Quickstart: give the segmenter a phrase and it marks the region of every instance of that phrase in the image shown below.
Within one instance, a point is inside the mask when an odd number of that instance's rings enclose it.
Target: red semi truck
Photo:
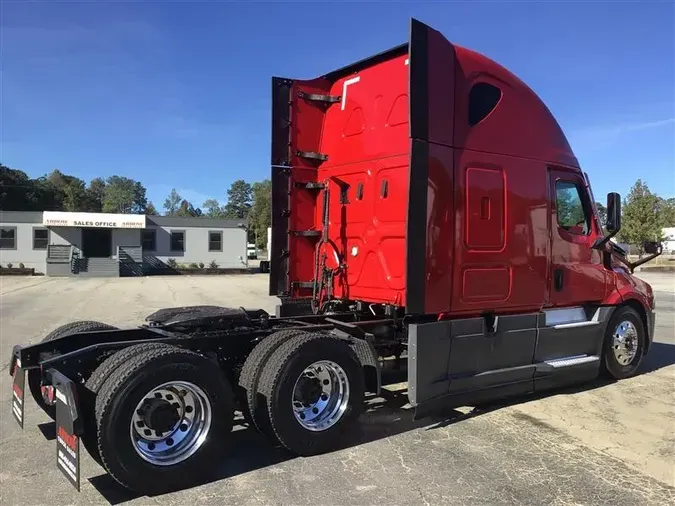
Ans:
[[[631,274],[636,266],[610,239],[620,228],[620,197],[608,194],[606,234],[601,228],[589,182],[553,115],[527,85],[493,60],[447,41],[440,33],[412,19],[408,43],[312,80],[272,78],[272,235],[270,257],[270,294],[280,297],[275,316],[261,310],[206,306],[160,309],[135,328],[121,329],[97,322],[76,322],[57,329],[37,344],[13,349],[13,415],[23,427],[25,388],[57,425],[57,466],[79,490],[79,443],[121,484],[140,493],[161,493],[208,479],[226,451],[235,411],[273,442],[303,456],[329,451],[359,422],[365,392],[380,392],[383,359],[394,357],[407,364],[408,397],[417,417],[454,406],[471,405],[590,380],[602,373],[621,380],[636,373],[653,340],[655,315],[652,288]],[[662,252],[658,243],[647,243],[648,260]]]

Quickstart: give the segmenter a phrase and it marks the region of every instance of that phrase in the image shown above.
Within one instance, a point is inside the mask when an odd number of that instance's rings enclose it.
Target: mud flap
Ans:
[[[13,391],[12,402],[12,413],[14,418],[22,429],[24,428],[24,411],[25,389],[25,371],[21,366],[21,361],[17,358],[12,367],[13,381],[12,387]]]
[[[55,388],[56,416],[56,451],[57,467],[71,484],[80,492],[80,447],[79,434],[81,434],[81,422],[78,411],[77,402],[77,393],[75,383],[57,371],[50,370],[51,380]]]
[[[413,324],[409,326],[408,353],[408,395],[410,403],[415,409],[415,419],[422,417],[427,413],[422,407],[431,401],[447,394],[450,386],[450,380],[448,376],[451,342],[451,321],[443,321],[426,324]]]

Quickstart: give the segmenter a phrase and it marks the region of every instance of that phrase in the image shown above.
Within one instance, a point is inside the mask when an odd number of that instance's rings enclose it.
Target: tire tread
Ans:
[[[109,377],[103,384],[100,389],[95,401],[95,416],[97,431],[97,440],[98,452],[101,459],[101,463],[108,473],[117,481],[125,486],[125,482],[112,471],[106,461],[105,453],[102,450],[102,445],[101,426],[104,416],[107,412],[118,390],[134,375],[142,368],[153,361],[163,357],[171,355],[184,356],[197,356],[201,357],[201,355],[179,347],[168,345],[164,347],[159,347],[142,352],[129,358],[127,362],[120,365]]]
[[[44,338],[42,342],[50,341],[64,336],[70,334],[80,332],[86,332],[98,330],[118,330],[118,328],[111,325],[95,321],[87,320],[82,321],[76,321],[65,324],[53,330]]]
[[[95,461],[102,465],[102,462],[98,446],[98,436],[96,419],[94,415],[95,407],[94,403],[97,395],[105,382],[116,369],[136,355],[156,348],[172,346],[165,343],[143,343],[136,345],[132,345],[122,349],[114,353],[105,359],[94,371],[89,377],[85,383],[85,387],[91,394],[88,399],[88,404],[84,409],[89,411],[88,415],[85,419],[85,431],[81,438],[83,444],[90,455]]]
[[[289,339],[297,335],[306,334],[306,332],[298,329],[288,330],[281,330],[270,335],[256,345],[247,358],[242,368],[239,379],[239,386],[244,390],[245,394],[243,409],[248,410],[243,415],[252,421],[256,429],[260,432],[264,432],[262,424],[257,421],[258,417],[256,412],[257,404],[257,389],[260,377],[265,366],[271,356],[277,348]]]
[[[344,343],[344,340],[336,336],[320,332],[315,332],[305,335],[295,336],[279,346],[269,359],[264,368],[258,383],[258,392],[266,401],[267,414],[270,426],[277,441],[290,451],[295,451],[293,442],[286,440],[283,433],[279,428],[274,415],[274,393],[282,380],[285,367],[289,360],[304,346],[313,341],[322,340],[330,340],[334,342]],[[361,402],[354,406],[357,412],[362,408]],[[358,359],[354,353],[353,357],[358,364]]]

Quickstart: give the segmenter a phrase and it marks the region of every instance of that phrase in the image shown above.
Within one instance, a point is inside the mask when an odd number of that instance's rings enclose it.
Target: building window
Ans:
[[[33,250],[40,250],[47,249],[49,238],[49,233],[48,229],[40,228],[33,228]]]
[[[217,252],[222,251],[222,235],[223,235],[222,231],[209,231],[208,248],[208,252]]]
[[[580,188],[576,183],[569,181],[556,181],[556,210],[558,225],[563,229],[571,233],[582,235],[587,235],[590,230],[590,223],[589,216],[584,205]]]
[[[171,251],[181,252],[185,251],[185,231],[171,231],[170,247]]]
[[[16,227],[2,227],[0,230],[0,249],[16,249]]]
[[[156,251],[156,230],[142,230],[142,247],[144,251]]]
[[[468,112],[468,122],[469,126],[474,126],[479,123],[489,115],[496,107],[502,96],[501,90],[497,87],[488,83],[483,82],[479,82],[473,85],[469,93]]]

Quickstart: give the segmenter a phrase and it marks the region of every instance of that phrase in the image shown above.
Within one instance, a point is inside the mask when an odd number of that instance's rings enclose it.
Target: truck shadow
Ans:
[[[406,381],[405,371],[389,374],[385,385],[395,385],[394,389],[383,390],[380,397],[369,396],[366,400],[366,408],[356,431],[349,435],[335,452],[415,430],[433,430],[453,425],[500,409],[557,395],[570,395],[594,390],[613,384],[613,380],[602,378],[586,383],[535,394],[513,397],[472,407],[448,409],[441,413],[419,420],[413,419],[413,410],[409,405],[405,383],[398,389],[398,383]],[[192,488],[300,458],[290,453],[280,446],[274,446],[254,429],[247,426],[242,417],[238,417],[235,421],[229,453],[219,465],[218,474],[213,478],[194,484]],[[110,505],[116,505],[141,497],[122,487],[106,473],[88,479],[92,485]],[[675,363],[675,345],[655,342],[638,375],[652,372]]]
[[[648,355],[645,358],[641,366],[639,375],[655,371],[668,366],[675,364],[675,344],[658,342],[652,342]]]

